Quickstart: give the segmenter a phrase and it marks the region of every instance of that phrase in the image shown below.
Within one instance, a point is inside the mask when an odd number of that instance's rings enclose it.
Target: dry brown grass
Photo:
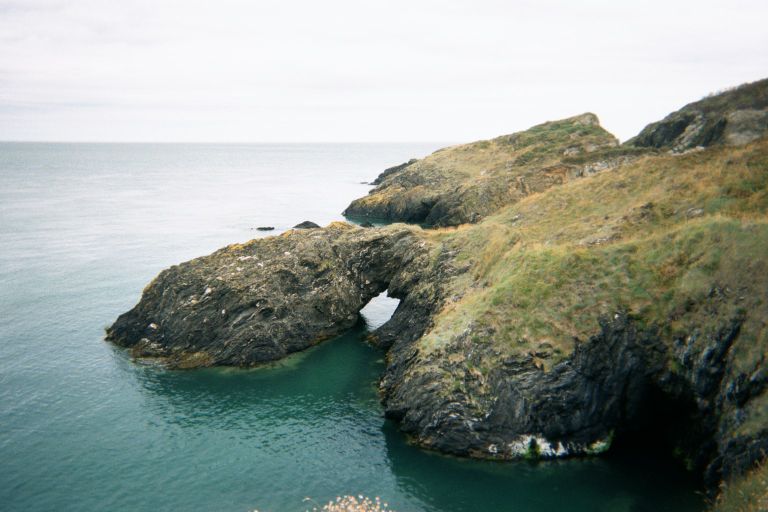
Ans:
[[[768,317],[768,304],[762,302],[768,282],[768,139],[746,147],[715,149],[678,156],[665,155],[645,158],[627,166],[532,195],[476,225],[428,232],[433,241],[458,252],[457,263],[471,269],[454,280],[451,287],[458,300],[450,301],[436,319],[434,327],[421,341],[424,351],[438,350],[467,331],[477,333],[477,341],[492,345],[499,352],[533,351],[545,343],[555,348],[554,362],[572,351],[574,337],[584,339],[598,331],[598,317],[624,308],[649,322],[682,332],[694,326],[715,328],[716,322],[743,309],[749,310],[741,335],[747,342],[737,348],[736,363],[747,368],[762,356],[768,341],[762,319]],[[746,297],[740,304],[736,299],[723,306],[714,319],[710,311],[690,309],[688,304],[702,302],[714,285]]]
[[[566,170],[560,163],[571,154],[585,154],[594,159],[606,148],[614,150],[618,142],[615,137],[596,124],[596,119],[590,113],[572,118],[542,124],[518,133],[442,149],[389,176],[370,194],[355,201],[355,207],[381,213],[389,208],[391,216],[396,216],[418,205],[461,195],[461,207],[449,214],[449,224],[468,221],[474,212],[484,216],[509,203],[514,202],[535,190],[542,190],[566,180],[553,166]],[[446,223],[438,219],[438,224]],[[466,220],[458,221],[459,216]]]
[[[764,463],[749,473],[723,486],[717,499],[711,508],[712,512],[768,512],[768,463]]]

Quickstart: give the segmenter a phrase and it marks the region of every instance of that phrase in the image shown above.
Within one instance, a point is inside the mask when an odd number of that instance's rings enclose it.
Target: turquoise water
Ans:
[[[695,511],[703,508],[692,479],[668,461],[647,460],[637,455],[540,463],[492,463],[451,458],[413,448],[383,416],[376,394],[376,380],[383,368],[383,355],[360,341],[366,330],[387,320],[396,301],[378,298],[364,311],[365,321],[345,335],[269,368],[247,371],[227,369],[175,372],[130,361],[123,352],[103,342],[103,328],[136,302],[143,286],[163,267],[263,234],[252,229],[264,225],[276,226],[276,233],[306,219],[323,224],[336,219],[350,200],[368,191],[360,182],[370,180],[384,167],[431,152],[438,145],[140,145],[0,144],[0,497],[0,511],[117,511],[142,510],[301,511],[341,494],[380,496],[399,511]]]

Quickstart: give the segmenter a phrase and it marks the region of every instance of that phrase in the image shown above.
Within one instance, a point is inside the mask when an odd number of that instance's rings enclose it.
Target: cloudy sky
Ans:
[[[0,0],[0,140],[153,141],[443,141],[458,142],[490,137],[522,129],[540,122],[591,111],[599,115],[603,125],[623,140],[635,134],[644,125],[712,91],[768,76],[768,1],[622,1],[426,0],[348,1],[240,0]]]

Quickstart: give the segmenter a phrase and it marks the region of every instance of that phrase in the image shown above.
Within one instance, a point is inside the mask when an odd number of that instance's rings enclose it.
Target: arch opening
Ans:
[[[378,295],[374,297],[361,309],[359,313],[368,330],[373,331],[380,327],[390,320],[401,301],[399,299],[389,296],[386,289]]]

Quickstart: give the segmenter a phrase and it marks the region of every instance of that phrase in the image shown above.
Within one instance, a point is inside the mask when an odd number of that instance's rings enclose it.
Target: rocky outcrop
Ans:
[[[401,171],[407,167],[417,162],[417,159],[411,159],[404,163],[385,169],[371,184],[374,185],[380,185],[384,179],[391,175]]]
[[[671,350],[656,328],[642,328],[624,311],[602,319],[600,332],[577,346],[574,351],[547,371],[536,360],[551,357],[545,354],[505,356],[467,333],[438,353],[422,354],[416,345],[400,344],[393,347],[381,386],[387,416],[393,419],[421,446],[460,456],[495,459],[546,458],[598,454],[609,450],[615,437],[645,438],[642,442],[657,450],[674,450],[691,470],[701,471],[708,486],[714,489],[721,480],[745,473],[768,452],[768,425],[749,435],[734,435],[735,428],[728,418],[738,415],[728,403],[733,387],[742,385],[756,396],[764,391],[765,368],[759,370],[760,378],[729,375],[727,354],[739,333],[740,321],[736,319],[710,335]]]
[[[740,86],[725,92],[690,104],[677,111],[670,114],[662,120],[649,125],[625,144],[637,147],[649,147],[680,152],[700,147],[706,147],[714,145],[743,145],[758,139],[768,131],[768,79]]]
[[[567,119],[542,124],[525,131],[488,140],[442,149],[423,159],[411,161],[385,170],[373,183],[377,185],[367,196],[353,201],[343,213],[350,218],[370,218],[418,223],[436,226],[450,226],[479,221],[490,214],[531,194],[565,182],[605,170],[616,168],[631,159],[637,153],[630,150],[615,150],[618,143],[615,137],[600,127],[597,116],[589,113]]]
[[[183,368],[217,365],[248,366],[278,359],[338,334],[351,327],[358,319],[358,313],[371,298],[389,288],[392,296],[400,298],[408,305],[415,301],[407,296],[427,258],[427,246],[416,231],[406,226],[394,226],[378,229],[357,228],[345,223],[335,223],[324,229],[292,230],[282,235],[229,246],[209,255],[164,270],[145,290],[138,305],[120,317],[107,331],[107,339],[130,349],[135,356],[162,358],[169,366]],[[399,319],[401,323],[417,323],[423,320]]]
[[[317,224],[311,221],[304,221],[292,227],[295,229],[310,229],[319,228],[321,227]]]
[[[425,358],[413,347],[398,347],[382,381],[387,414],[400,422],[402,429],[413,436],[421,445],[458,455],[505,459],[524,457],[553,457],[599,453],[608,449],[615,431],[634,422],[648,396],[652,377],[664,365],[658,337],[637,331],[624,314],[616,314],[614,318],[604,321],[601,333],[577,347],[571,356],[545,372],[530,354],[505,357],[497,364],[485,359],[500,357],[467,336],[460,337],[443,352]],[[456,379],[456,386],[446,386],[443,382],[447,374]],[[452,357],[448,354],[462,355],[466,358]]]
[[[249,366],[274,360],[338,334],[355,323],[362,306],[383,290],[401,301],[392,318],[369,337],[387,351],[385,372],[380,385],[385,410],[419,445],[458,455],[501,459],[595,454],[609,449],[613,440],[646,436],[660,449],[673,451],[691,468],[701,471],[710,486],[745,471],[768,451],[768,371],[766,364],[768,301],[768,202],[768,136],[735,148],[761,130],[762,88],[753,84],[685,108],[681,120],[701,113],[704,125],[664,121],[623,148],[587,114],[497,139],[441,150],[427,158],[388,169],[370,195],[352,203],[347,213],[448,225],[476,223],[446,230],[426,230],[406,225],[360,228],[342,222],[235,245],[164,271],[144,290],[140,303],[109,328],[107,337],[141,357],[157,357],[178,368],[217,365]],[[684,149],[704,141],[713,148],[673,155],[644,148]]]

